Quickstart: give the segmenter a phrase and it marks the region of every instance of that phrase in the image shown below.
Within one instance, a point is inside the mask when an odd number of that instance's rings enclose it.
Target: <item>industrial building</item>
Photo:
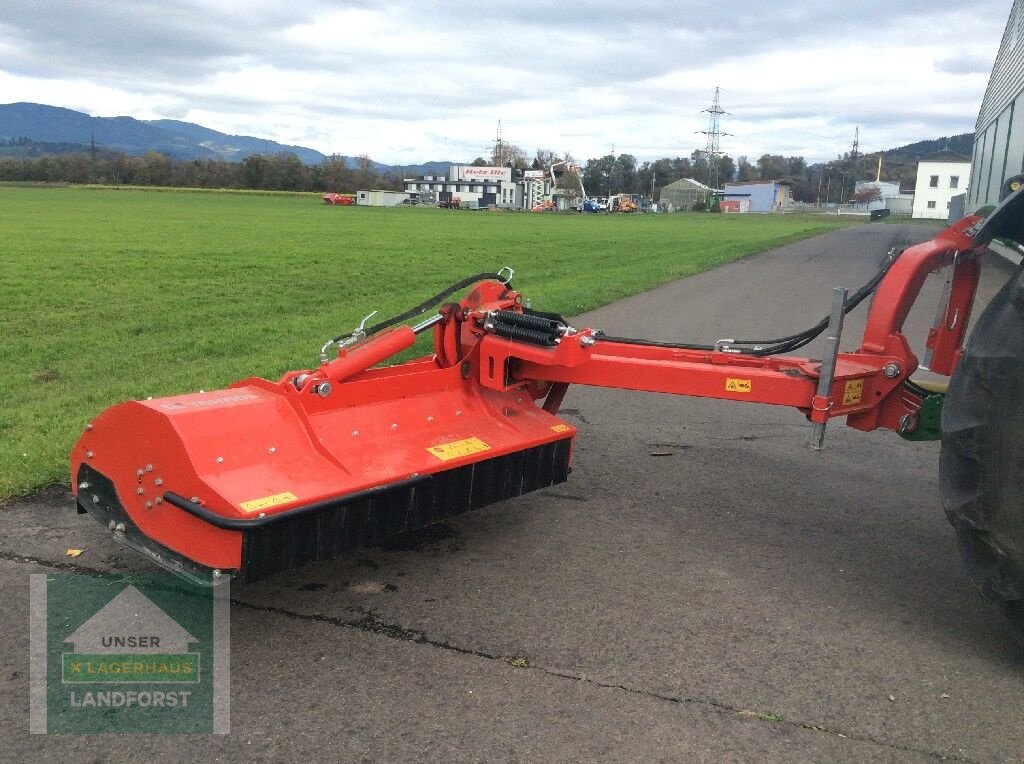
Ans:
[[[1013,4],[977,119],[967,198],[967,211],[973,211],[986,205],[998,203],[1001,188],[1008,177],[1024,172],[1024,0],[1015,0]]]
[[[735,207],[735,211],[743,211],[743,201],[749,201],[749,212],[765,213],[783,211],[792,205],[791,182],[782,180],[764,180],[760,181],[732,182],[724,184],[724,190],[722,194],[722,202],[740,202]]]
[[[693,209],[694,205],[700,203],[707,203],[713,192],[711,188],[695,180],[684,178],[662,187],[660,195],[659,208],[667,212],[678,211],[687,211]]]
[[[927,156],[919,160],[912,212],[912,218],[931,218],[945,220],[949,217],[952,197],[962,193],[972,170],[970,158],[948,150],[944,150]]]
[[[452,165],[446,175],[428,175],[417,178],[404,179],[406,194],[431,194],[438,202],[449,203],[456,198],[460,200],[461,206],[483,208],[493,206],[511,208],[523,206],[524,184],[513,180],[513,170],[507,167],[460,165]]]

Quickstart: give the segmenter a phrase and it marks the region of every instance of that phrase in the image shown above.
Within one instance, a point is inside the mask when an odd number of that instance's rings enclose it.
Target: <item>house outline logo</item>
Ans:
[[[200,653],[191,651],[188,646],[199,641],[136,587],[130,584],[62,641],[71,644],[71,650],[62,654],[61,684],[115,683],[120,684],[195,684],[200,682]]]

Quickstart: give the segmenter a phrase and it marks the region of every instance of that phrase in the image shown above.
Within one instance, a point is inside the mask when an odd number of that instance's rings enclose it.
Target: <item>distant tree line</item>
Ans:
[[[325,158],[321,164],[312,166],[304,165],[295,154],[289,152],[267,155],[252,155],[239,162],[214,159],[178,160],[152,150],[137,157],[103,149],[97,152],[77,152],[38,156],[4,156],[0,150],[0,181],[10,181],[207,188],[342,192],[353,192],[359,189],[375,188],[400,190],[404,187],[401,175],[393,173],[382,174],[377,171],[371,159],[363,154],[352,165],[343,157],[335,155]]]

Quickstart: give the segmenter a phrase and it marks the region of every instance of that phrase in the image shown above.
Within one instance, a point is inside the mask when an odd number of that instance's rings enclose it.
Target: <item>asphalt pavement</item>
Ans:
[[[562,415],[580,428],[573,472],[567,483],[457,518],[391,545],[231,590],[231,734],[226,736],[34,736],[28,734],[28,574],[58,570],[140,571],[150,566],[115,544],[93,519],[76,515],[68,490],[55,487],[0,508],[0,730],[0,759],[23,761],[175,760],[714,761],[1019,760],[1024,754],[1023,651],[963,574],[954,536],[942,512],[937,483],[938,443],[909,443],[890,432],[863,433],[831,423],[823,453],[807,449],[810,426],[799,413],[784,408],[575,387],[566,397]],[[856,288],[869,279],[887,249],[930,237],[935,230],[924,225],[859,225],[736,262],[593,311],[576,321],[619,335],[699,342],[740,335],[789,334],[827,314],[833,285]],[[918,353],[935,307],[939,284],[933,275],[906,328]],[[984,270],[980,298],[987,301],[1010,271],[994,257]],[[847,320],[844,350],[857,346],[865,306]],[[74,560],[64,555],[69,546],[86,550]]]

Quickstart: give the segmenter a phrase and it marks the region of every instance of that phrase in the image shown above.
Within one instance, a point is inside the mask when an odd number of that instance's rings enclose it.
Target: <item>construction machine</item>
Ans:
[[[894,430],[909,440],[941,439],[941,488],[946,511],[960,541],[968,571],[984,595],[1000,604],[1019,635],[1024,633],[1024,462],[1018,457],[1024,425],[1024,270],[1019,270],[984,310],[965,345],[980,267],[993,239],[1024,242],[1024,191],[1016,190],[986,217],[971,214],[924,243],[888,255],[873,278],[855,292],[834,288],[831,313],[804,331],[780,337],[717,340],[706,344],[672,343],[610,335],[595,328],[575,327],[563,315],[534,309],[513,286],[511,269],[463,279],[404,313],[335,337],[322,346],[318,366],[288,371],[276,382],[252,376],[220,390],[120,403],[90,420],[69,458],[78,511],[92,514],[120,540],[171,571],[206,585],[231,577],[247,582],[315,562],[569,479],[577,428],[558,414],[568,385],[589,385],[792,407],[811,422],[810,446],[820,450],[828,423],[841,417],[856,430]],[[902,332],[905,320],[929,273],[945,270],[946,285],[921,363]],[[844,316],[871,297],[866,326],[856,350],[839,350]],[[401,364],[383,365],[426,333],[433,334],[432,353]],[[946,392],[912,378],[921,367],[952,378]],[[821,358],[800,357],[796,352],[824,334],[826,348]]]

